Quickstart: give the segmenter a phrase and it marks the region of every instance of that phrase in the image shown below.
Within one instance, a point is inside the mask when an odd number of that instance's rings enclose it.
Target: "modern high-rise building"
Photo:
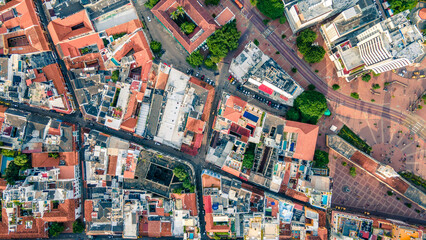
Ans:
[[[336,38],[330,29],[332,25],[326,25],[322,26],[321,32],[327,44],[330,58],[336,65],[337,73],[339,77],[345,77],[348,82],[363,74],[367,71],[372,71],[376,74],[407,66],[419,62],[423,59],[424,55],[423,36],[416,26],[410,22],[407,18],[409,11],[405,11],[395,15],[374,25],[367,24],[362,28],[357,28],[358,30],[353,32],[344,38]],[[358,21],[362,18],[357,17]]]

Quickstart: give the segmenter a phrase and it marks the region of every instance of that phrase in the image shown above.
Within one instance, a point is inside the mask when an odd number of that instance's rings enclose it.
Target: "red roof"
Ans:
[[[419,12],[419,14],[418,12],[419,16],[422,20],[426,20],[426,8],[422,8]]]
[[[32,163],[32,167],[55,167],[59,166],[60,161],[64,161],[66,166],[74,166],[78,164],[78,153],[76,152],[61,152],[59,153],[59,157],[55,159],[56,158],[49,157],[49,153],[44,152],[46,153],[32,153],[31,155]]]
[[[190,53],[199,47],[218,27],[211,15],[197,0],[160,0],[151,11],[160,21],[165,27],[186,50]],[[188,36],[182,32],[178,25],[171,19],[170,14],[179,6],[183,6],[186,13],[197,26],[193,33]],[[201,31],[203,32],[198,36],[198,33]]]
[[[161,237],[161,222],[159,221],[148,221],[148,236],[151,237]]]
[[[187,118],[186,130],[201,134],[204,132],[205,126],[206,123],[204,121],[190,117]]]
[[[221,26],[222,26],[226,24],[235,18],[235,16],[233,12],[227,7],[215,18],[215,21]]]
[[[293,156],[295,158],[310,161],[314,160],[313,159],[317,140],[319,129],[320,128],[316,125],[291,121],[287,121],[284,128],[284,132],[289,132],[298,134],[296,145]]]
[[[52,21],[48,25],[48,29],[52,38],[52,40],[56,45],[60,42],[86,34],[94,31],[94,29],[86,11],[87,10],[83,10],[79,12],[67,17],[62,19],[58,18]]]
[[[85,212],[84,214],[85,220],[91,222],[92,220],[93,205],[93,201],[91,200],[85,200],[84,207]]]
[[[273,90],[270,88],[263,84],[262,84],[257,88],[260,90],[270,95],[273,93]]]
[[[109,175],[115,176],[116,175],[116,171],[117,163],[118,156],[109,156],[108,170],[107,173]]]
[[[191,211],[190,212],[190,215],[193,216],[198,216],[196,195],[195,193],[188,193],[186,194],[171,194],[171,199],[180,199],[182,202],[182,209]]]
[[[211,196],[210,196],[206,195],[208,196],[203,196],[203,200],[204,208],[206,214],[208,213],[212,213],[212,205]]]

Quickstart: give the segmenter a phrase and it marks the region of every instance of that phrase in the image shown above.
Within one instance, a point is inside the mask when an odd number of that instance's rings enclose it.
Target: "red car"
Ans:
[[[232,76],[231,74],[228,78],[229,81],[232,77]]]

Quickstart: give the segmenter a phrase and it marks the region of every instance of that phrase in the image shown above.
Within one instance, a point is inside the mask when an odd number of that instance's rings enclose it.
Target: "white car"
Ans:
[[[147,18],[148,22],[151,22],[151,19],[148,15]]]

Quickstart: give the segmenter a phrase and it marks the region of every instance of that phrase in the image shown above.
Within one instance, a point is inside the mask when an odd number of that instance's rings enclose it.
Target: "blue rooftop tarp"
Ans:
[[[243,115],[243,117],[244,117],[254,122],[257,122],[259,118],[259,117],[256,116],[246,111],[245,111]]]

